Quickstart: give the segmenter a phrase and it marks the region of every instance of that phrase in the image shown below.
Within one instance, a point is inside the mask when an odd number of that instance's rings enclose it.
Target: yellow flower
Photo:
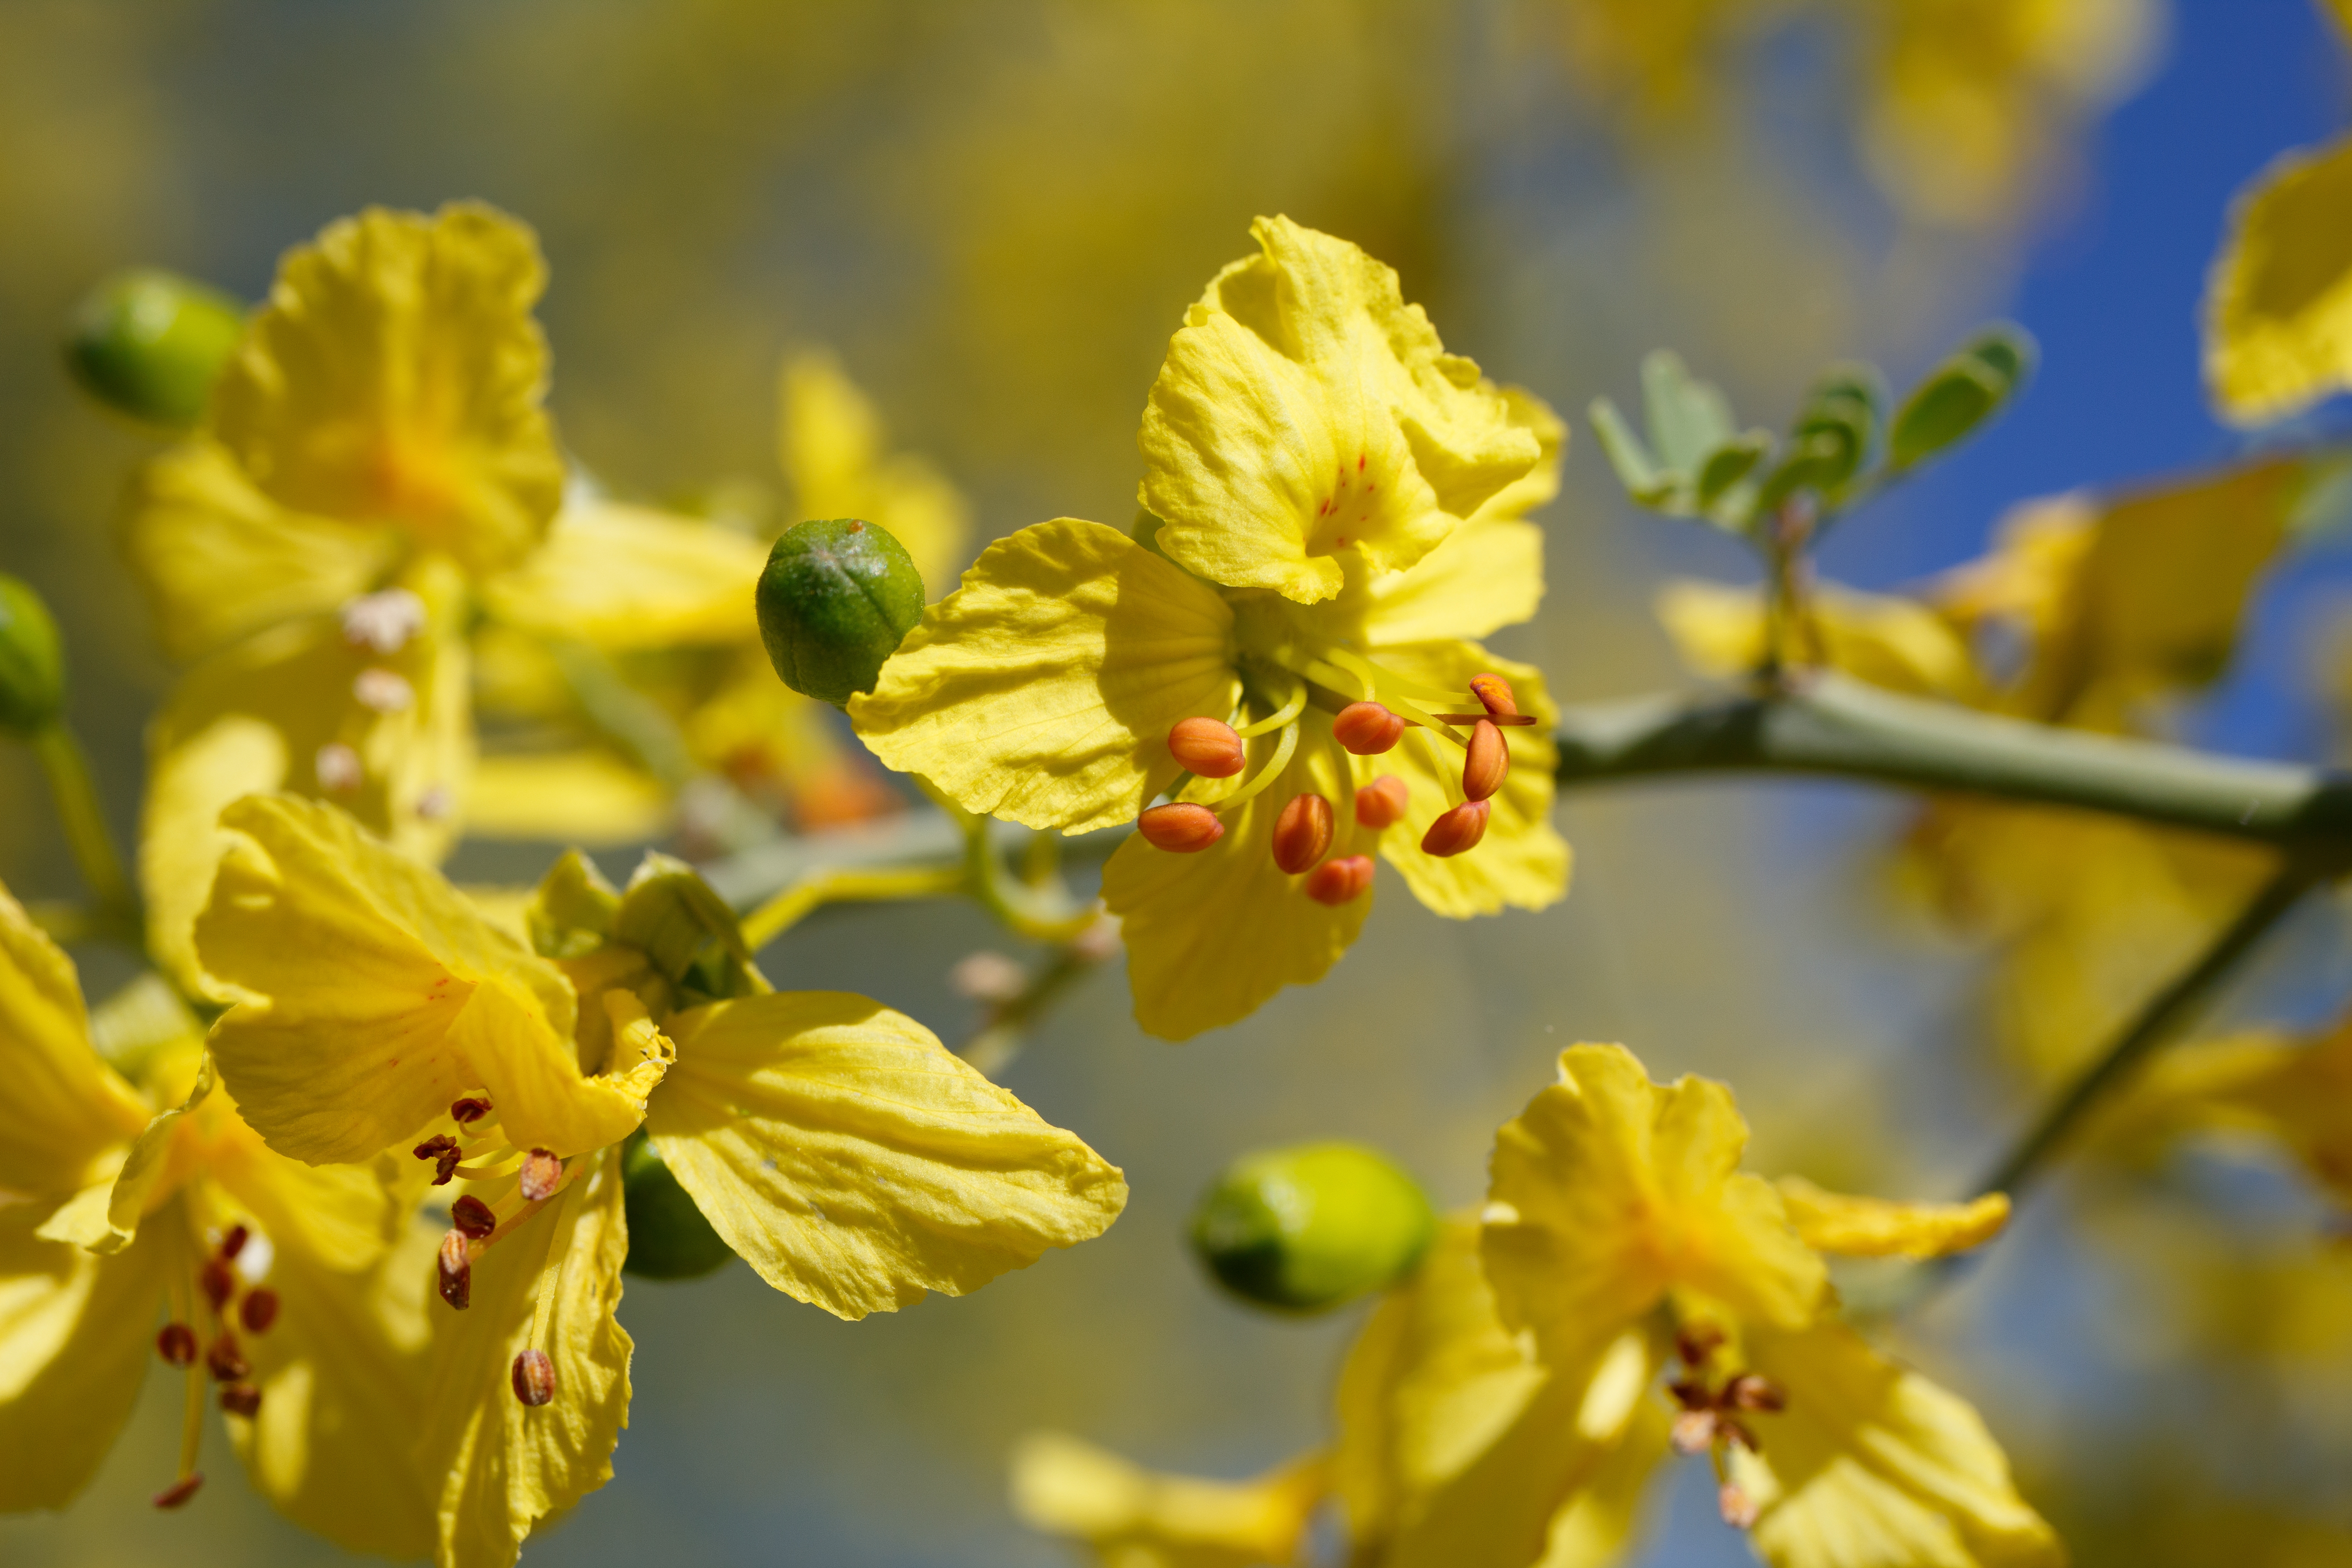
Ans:
[[[1117,1170],[952,1056],[914,1021],[845,993],[772,993],[751,967],[724,906],[677,862],[651,861],[624,898],[574,857],[558,865],[531,912],[533,937],[554,962],[489,923],[436,873],[373,840],[331,807],[279,795],[237,802],[222,819],[236,838],[196,932],[205,964],[238,999],[212,1035],[221,1073],[272,1148],[306,1161],[363,1159],[408,1144],[444,1180],[464,1176],[439,1263],[444,1300],[473,1303],[439,1338],[426,1408],[425,1470],[440,1481],[442,1562],[509,1563],[536,1522],[602,1484],[626,1411],[629,1338],[614,1319],[626,1247],[618,1144],[640,1126],[710,1224],[772,1287],[847,1319],[907,1305],[933,1289],[955,1295],[1103,1230],[1123,1207],[1127,1188]]]
[[[1780,1189],[1738,1168],[1748,1132],[1724,1085],[1690,1078],[1660,1087],[1622,1047],[1580,1045],[1561,1053],[1559,1080],[1498,1135],[1481,1250],[1502,1325],[1529,1336],[1535,1358],[1555,1374],[1586,1375],[1628,1333],[1661,1321],[1674,1325],[1677,1448],[1715,1458],[1727,1521],[1753,1528],[1755,1545],[1776,1568],[1900,1568],[1925,1561],[1956,1565],[2060,1563],[2064,1555],[2048,1527],[2015,1493],[2003,1457],[1965,1402],[1880,1357],[1838,1321],[1820,1250],[1926,1257],[1982,1242],[2007,1216],[1998,1194],[1967,1205],[1905,1205],[1826,1194],[1808,1184]]]
[[[403,848],[431,859],[446,851],[460,821],[473,756],[464,637],[468,584],[514,563],[536,546],[558,508],[564,468],[542,405],[548,353],[531,311],[545,269],[530,230],[485,206],[458,203],[431,216],[369,208],[287,255],[270,296],[217,385],[199,432],[143,467],[131,494],[126,544],[169,652],[200,663],[168,700],[155,727],[142,861],[153,952],[185,987],[197,981],[187,933],[223,844],[213,826],[221,806],[248,792],[286,789],[340,802]]]
[[[1057,1433],[1037,1433],[1022,1439],[1011,1460],[1013,1510],[1033,1529],[1085,1542],[1101,1568],[1288,1568],[1298,1562],[1309,1518],[1325,1489],[1323,1464],[1314,1458],[1298,1460],[1246,1482],[1227,1482],[1149,1472],[1084,1441]]]
[[[1142,819],[1105,871],[1105,903],[1122,920],[1139,1021],[1150,1032],[1179,1039],[1244,1017],[1286,984],[1313,983],[1342,954],[1367,914],[1375,847],[1424,904],[1453,918],[1549,904],[1565,893],[1569,851],[1550,827],[1553,710],[1538,674],[1467,641],[1532,616],[1541,591],[1541,532],[1522,515],[1555,494],[1562,426],[1533,397],[1487,387],[1466,363],[1443,354],[1420,311],[1399,303],[1393,276],[1352,247],[1277,219],[1256,226],[1265,256],[1226,269],[1176,336],[1144,422],[1147,512],[1136,536],[1069,518],[1024,529],[992,546],[886,663],[877,689],[849,705],[861,737],[891,767],[919,774],[966,809],[1073,833]]]
[[[2352,1018],[2310,1039],[2297,1039],[2276,1031],[2260,1031],[2176,1047],[2156,1060],[2112,1115],[2111,1127],[2127,1131],[2157,1128],[2218,1131],[2256,1137],[2284,1147],[2338,1203],[2352,1204]]]
[[[0,1058],[12,1086],[0,1109],[0,1511],[63,1507],[89,1480],[131,1413],[152,1354],[184,1369],[188,1404],[179,1480],[158,1495],[158,1506],[177,1506],[202,1483],[194,1467],[213,1384],[253,1484],[292,1519],[353,1550],[406,1558],[426,1550],[432,1535],[429,1494],[409,1455],[422,1393],[425,1331],[420,1265],[434,1243],[429,1232],[405,1230],[399,1185],[386,1170],[305,1165],[268,1152],[212,1079],[195,1021],[160,982],[143,979],[88,1017],[71,963],[0,892]]]

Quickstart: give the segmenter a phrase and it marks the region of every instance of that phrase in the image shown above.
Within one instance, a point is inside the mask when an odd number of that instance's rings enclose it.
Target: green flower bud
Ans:
[[[801,522],[778,539],[757,586],[757,613],[763,640],[779,679],[797,691],[840,706],[856,693],[872,690],[883,663],[921,616],[925,600],[919,574],[902,545],[883,528],[855,519]]]
[[[176,429],[193,426],[202,415],[212,386],[244,337],[244,312],[236,300],[200,283],[162,270],[143,269],[118,274],[95,288],[78,306],[65,347],[68,367],[86,390],[106,405],[148,424]]]
[[[1191,1235],[1193,1248],[1216,1279],[1233,1294],[1257,1305],[1301,1314],[1323,1311],[1393,1283],[1414,1268],[1434,1234],[1435,1214],[1418,1184],[1381,1152],[1354,1142],[1318,1142],[1248,1154],[1232,1163],[1204,1195],[1194,1214]]]
[[[736,1257],[663,1160],[656,1146],[641,1129],[625,1143],[622,1160],[628,1247],[624,1271],[642,1278],[664,1279],[696,1279],[715,1270]]]
[[[28,585],[16,578],[0,574],[0,731],[26,738],[54,723],[62,710],[65,680],[62,649],[57,626],[41,597]]]

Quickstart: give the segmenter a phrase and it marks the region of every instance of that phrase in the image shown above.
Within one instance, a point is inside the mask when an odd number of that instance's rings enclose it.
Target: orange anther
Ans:
[[[1485,802],[1500,789],[1509,772],[1509,752],[1500,729],[1488,720],[1476,721],[1468,744],[1463,777],[1463,793],[1472,802]]]
[[[1233,727],[1212,718],[1197,716],[1180,720],[1171,730],[1168,742],[1170,751],[1179,763],[1195,775],[1207,778],[1226,778],[1240,773],[1247,763],[1243,742]]]
[[[1516,717],[1519,711],[1516,704],[1514,692],[1507,680],[1500,675],[1489,672],[1474,676],[1467,684],[1490,714]]]
[[[1351,901],[1370,889],[1375,867],[1368,856],[1349,856],[1328,860],[1314,868],[1305,880],[1305,890],[1309,897],[1327,905],[1336,907]]]
[[[1491,810],[1491,802],[1478,799],[1453,807],[1439,816],[1424,835],[1421,847],[1425,853],[1442,858],[1456,855],[1475,847],[1484,837]]]
[[[1383,754],[1398,742],[1407,721],[1378,702],[1358,701],[1344,708],[1333,718],[1333,734],[1344,749],[1357,755]]]
[[[1173,803],[1148,808],[1137,818],[1137,830],[1154,847],[1172,853],[1193,853],[1207,848],[1223,836],[1224,826],[1207,807],[1192,803]]]
[[[1318,794],[1303,794],[1293,797],[1283,808],[1276,820],[1272,837],[1272,856],[1276,864],[1286,874],[1296,875],[1306,871],[1321,859],[1330,846],[1335,820],[1329,802]]]
[[[467,1237],[461,1230],[453,1229],[446,1234],[437,1252],[438,1292],[446,1304],[456,1310],[467,1310],[470,1304],[470,1252]]]
[[[510,1377],[515,1396],[527,1407],[543,1406],[551,1401],[556,1391],[556,1374],[551,1361],[544,1352],[534,1348],[523,1351],[514,1358]]]
[[[1381,775],[1357,790],[1355,796],[1355,816],[1360,826],[1373,831],[1382,830],[1403,817],[1410,803],[1409,788],[1402,779],[1394,775]]]

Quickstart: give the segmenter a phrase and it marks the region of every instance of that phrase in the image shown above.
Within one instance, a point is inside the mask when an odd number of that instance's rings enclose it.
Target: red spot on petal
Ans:
[[[1366,468],[1367,458],[1365,454],[1360,453],[1357,468],[1360,472]]]

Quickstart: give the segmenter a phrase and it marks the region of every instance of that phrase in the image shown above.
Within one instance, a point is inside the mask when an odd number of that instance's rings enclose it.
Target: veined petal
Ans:
[[[1129,821],[1181,771],[1165,744],[1171,725],[1188,716],[1226,717],[1240,693],[1232,661],[1232,613],[1213,590],[1112,528],[1066,518],[1023,529],[987,549],[955,592],[932,607],[886,663],[875,691],[852,699],[848,711],[866,743],[891,768],[924,776],[966,808],[1042,828],[1076,832]]]
[[[87,1484],[128,1418],[146,1373],[167,1254],[159,1246],[135,1247],[116,1257],[103,1258],[36,1235],[48,1211],[43,1204],[0,1205],[0,1513],[65,1507]]]
[[[2352,140],[2340,140],[2323,148],[2296,150],[2282,155],[2241,192],[2231,215],[2230,231],[2209,280],[2206,306],[2206,374],[2213,400],[2223,416],[2240,425],[2260,424],[2289,415],[2352,383]]]
[[[149,729],[151,776],[142,823],[140,870],[147,904],[150,945],[158,964],[194,994],[208,990],[194,952],[192,929],[229,839],[217,825],[222,809],[244,795],[285,790],[335,802],[411,857],[437,861],[454,840],[474,761],[465,644],[452,625],[437,623],[389,656],[352,645],[331,615],[271,629],[198,665],[174,689]]]
[[[1058,1432],[1039,1432],[1024,1436],[1013,1452],[1011,1485],[1013,1509],[1032,1529],[1087,1542],[1107,1568],[1259,1568],[1297,1563],[1309,1520],[1324,1491],[1323,1465],[1311,1456],[1246,1481],[1223,1481],[1148,1471],[1107,1450]]]
[[[1406,783],[1410,801],[1404,817],[1380,835],[1380,851],[1427,908],[1454,919],[1497,913],[1506,908],[1545,909],[1567,895],[1571,850],[1551,824],[1557,760],[1553,731],[1558,714],[1537,668],[1496,657],[1467,642],[1444,642],[1380,649],[1379,663],[1399,674],[1436,688],[1466,690],[1469,677],[1487,670],[1503,674],[1512,684],[1520,710],[1539,719],[1536,725],[1503,728],[1512,766],[1502,789],[1491,798],[1491,815],[1485,838],[1470,851],[1447,858],[1433,857],[1421,849],[1422,837],[1439,816],[1459,801],[1464,751],[1423,730],[1408,730],[1400,744],[1384,754],[1350,759],[1358,785],[1385,773]]]
[[[567,1157],[618,1142],[642,1120],[643,1081],[583,1072],[574,1043],[576,999],[562,974],[484,918],[437,874],[369,837],[339,811],[281,795],[249,798],[224,812],[223,825],[242,839],[225,859],[196,934],[205,968],[245,997],[214,1026],[213,1053],[247,1121],[280,1153],[313,1163],[363,1162],[445,1114],[457,1097],[487,1089],[508,1138]]]
[[[1826,1320],[1798,1332],[1756,1328],[1744,1340],[1748,1365],[1786,1391],[1786,1411],[1752,1416],[1759,1449],[1732,1451],[1731,1476],[1761,1510],[1750,1538],[1772,1568],[2059,1568],[2066,1554],[2048,1525],[2016,1492],[2005,1458],[1972,1406],[1926,1378],[1881,1358],[1843,1324]]]
[[[150,1113],[145,1102],[93,1048],[79,979],[70,959],[37,927],[5,889],[0,889],[0,1188],[26,1194],[64,1195],[98,1178],[93,1162],[136,1133]]]
[[[582,639],[612,650],[757,641],[758,632],[752,595],[768,552],[753,537],[724,525],[600,499],[570,506],[557,517],[543,543],[519,564],[487,584],[484,597],[492,613],[507,623],[544,636]]]
[[[1395,273],[1352,245],[1275,216],[1252,225],[1262,253],[1225,268],[1176,332],[1151,392],[1139,441],[1147,466],[1141,504],[1164,521],[1157,539],[1171,558],[1218,584],[1270,589],[1302,604],[1331,598],[1344,584],[1339,552],[1354,548],[1375,571],[1408,569],[1505,488],[1525,479],[1543,459],[1540,437],[1467,360],[1446,354],[1423,311],[1403,302]]]
[[[869,399],[852,383],[830,353],[812,353],[794,355],[783,366],[780,387],[779,456],[802,518],[856,517],[879,524],[905,547],[924,582],[935,589],[950,579],[970,534],[970,510],[962,496],[923,458],[910,454],[886,454],[882,424]]]
[[[449,552],[478,576],[515,562],[539,541],[558,509],[564,469],[542,402],[547,374],[547,346],[531,312],[546,279],[535,237],[526,226],[482,205],[459,202],[429,216],[373,208],[329,226],[314,242],[288,252],[268,299],[212,395],[212,431],[262,490],[291,510],[352,521],[403,524],[423,543]]]
[[[402,552],[398,534],[383,527],[288,510],[262,492],[223,446],[198,438],[164,451],[136,469],[126,506],[125,542],[130,564],[148,596],[164,649],[175,659],[193,659],[277,623],[326,611],[373,588],[389,574]]]
[[[432,1552],[436,1535],[435,1489],[417,1468],[415,1451],[426,1406],[429,1288],[440,1232],[418,1216],[393,1215],[401,1240],[368,1268],[339,1268],[244,1204],[207,1193],[214,1224],[257,1223],[273,1248],[264,1283],[278,1297],[279,1312],[269,1332],[240,1341],[263,1400],[256,1418],[228,1423],[229,1435],[255,1488],[292,1521],[353,1551],[407,1561]],[[310,1169],[260,1152],[262,1158],[296,1173]]]
[[[473,1267],[471,1306],[461,1319],[438,1328],[423,1405],[427,1415],[417,1451],[420,1472],[438,1479],[438,1568],[509,1568],[537,1522],[570,1508],[611,1478],[611,1458],[627,1417],[632,1340],[616,1320],[627,1243],[618,1149],[594,1155],[546,1209],[482,1255]],[[511,1390],[511,1363],[527,1347],[547,1353],[555,1368],[555,1397],[542,1407],[525,1407]]]
[[[837,993],[780,993],[700,1006],[669,1019],[678,1058],[649,1109],[647,1130],[661,1156],[719,1232],[772,1287],[848,1320],[911,1304],[931,1289],[960,1296],[1044,1253],[1100,1235],[1124,1207],[1124,1178],[1073,1134],[1055,1128],[950,1052],[923,1026],[862,996]]]
[[[1674,1289],[1694,1290],[1724,1303],[1744,1318],[1801,1328],[1819,1311],[1827,1287],[1825,1267],[1789,1225],[1779,1194],[1759,1177],[1737,1172],[1747,1131],[1724,1085],[1691,1077],[1660,1087],[1622,1046],[1577,1045],[1561,1053],[1559,1083],[1542,1091],[1497,1137],[1482,1256],[1506,1324],[1533,1331],[1539,1356],[1554,1367],[1580,1365]]]
[[[1145,1030],[1178,1041],[1245,1017],[1286,985],[1313,984],[1324,975],[1355,940],[1374,900],[1371,890],[1334,908],[1307,897],[1303,878],[1287,874],[1272,859],[1274,826],[1286,803],[1300,794],[1319,794],[1331,803],[1338,826],[1330,854],[1339,856],[1370,849],[1355,834],[1352,797],[1328,717],[1309,708],[1293,759],[1280,778],[1246,803],[1221,814],[1226,831],[1213,846],[1194,854],[1170,854],[1132,835],[1104,868],[1103,898],[1108,910],[1120,920],[1137,1019]],[[1211,787],[1188,784],[1185,797],[1213,803],[1249,773]],[[1276,745],[1270,735],[1253,742],[1252,773]]]
[[[1907,1203],[1832,1193],[1793,1175],[1777,1182],[1791,1224],[1810,1247],[1850,1256],[1931,1258],[1972,1248],[1994,1237],[2005,1225],[2011,1208],[2006,1194],[1993,1193],[1958,1204]]]

